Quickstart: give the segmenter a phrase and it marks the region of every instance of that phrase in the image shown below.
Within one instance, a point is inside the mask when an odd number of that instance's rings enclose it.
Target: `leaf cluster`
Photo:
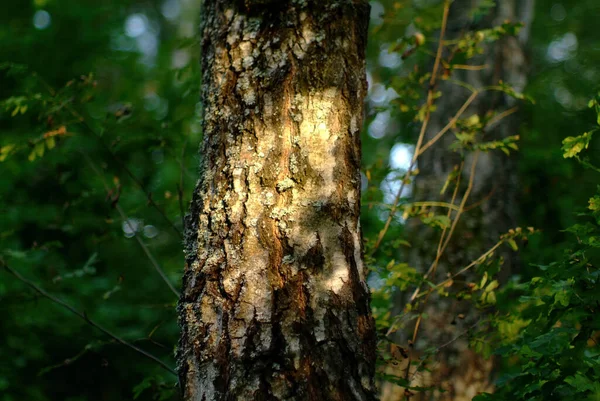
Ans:
[[[572,398],[591,400],[600,400],[600,210],[599,206],[600,198],[598,194],[590,198],[587,211],[579,215],[580,222],[566,229],[572,239],[562,258],[548,264],[535,266],[538,274],[530,280],[507,290],[518,296],[518,305],[510,309],[510,314],[497,316],[493,325],[499,327],[517,326],[509,332],[498,330],[497,340],[505,344],[494,352],[508,362],[507,373],[499,377],[497,393],[477,396],[474,400],[562,400]],[[584,134],[578,137],[568,137],[563,143],[564,158],[576,156],[588,147],[590,135]]]

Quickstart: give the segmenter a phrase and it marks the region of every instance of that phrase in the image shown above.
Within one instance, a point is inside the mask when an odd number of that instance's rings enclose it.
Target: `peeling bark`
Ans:
[[[178,350],[179,372],[184,400],[374,400],[375,330],[370,311],[359,221],[360,199],[360,140],[366,84],[364,58],[369,10],[367,0],[288,0],[205,0],[202,27],[202,91],[204,139],[201,150],[201,173],[187,218],[186,261],[179,315],[182,334]]]

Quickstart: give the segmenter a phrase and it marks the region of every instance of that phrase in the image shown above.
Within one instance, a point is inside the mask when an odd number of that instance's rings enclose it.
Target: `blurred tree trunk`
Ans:
[[[468,301],[432,296],[424,310],[427,317],[421,322],[416,343],[412,346],[413,361],[422,356],[424,350],[443,346],[431,358],[432,365],[425,365],[430,370],[416,374],[411,384],[415,386],[437,386],[446,392],[430,391],[416,394],[410,400],[463,401],[471,400],[478,392],[493,391],[493,360],[485,358],[469,349],[469,328],[473,328],[481,318],[481,313]],[[450,271],[454,273],[480,256],[497,242],[501,234],[516,226],[518,185],[516,155],[507,156],[498,150],[479,154],[473,187],[466,206],[477,205],[463,214],[451,241],[438,266],[435,276],[429,278],[435,282],[442,282]],[[532,20],[533,0],[502,0],[475,29],[482,29],[500,24],[507,20],[514,22],[521,21],[527,24],[518,37],[506,37],[489,47],[485,55],[470,64],[488,64],[484,71],[455,72],[452,78],[464,81],[477,88],[504,81],[521,92],[526,84],[527,62],[524,48],[528,39],[529,24]],[[439,200],[440,192],[449,173],[461,163],[460,156],[448,150],[455,137],[449,132],[418,159],[419,174],[414,182],[413,197],[414,201]],[[438,88],[444,95],[436,102],[438,111],[433,113],[426,136],[425,143],[442,129],[470,94],[465,89],[450,83],[444,83]],[[409,221],[409,235],[413,248],[410,258],[410,264],[425,273],[435,258],[440,232],[420,226],[412,226]],[[481,95],[469,108],[463,118],[477,113],[481,116],[493,109],[503,112],[515,106],[515,100],[503,94],[489,92]],[[470,28],[469,11],[478,1],[458,0],[452,4],[446,39],[452,39]],[[518,113],[506,118],[485,134],[485,141],[495,140],[518,134]],[[499,276],[501,282],[506,280],[517,268],[516,254],[507,247],[502,247],[494,254],[504,260]],[[382,401],[402,400],[404,390],[395,386],[385,385],[382,390]],[[472,156],[467,158],[461,179],[461,186],[455,204],[459,204],[468,180]],[[399,344],[408,344],[413,334],[414,324],[395,334]],[[401,310],[411,294],[400,294],[396,303]],[[449,188],[442,200],[449,202],[453,191]],[[460,280],[470,281],[467,273]]]
[[[186,263],[179,314],[182,331],[178,352],[180,380],[185,400],[374,400],[375,334],[365,277],[359,221],[360,199],[360,134],[366,85],[364,56],[370,7],[366,0],[296,1],[250,0],[205,0],[201,27],[203,130],[201,172],[187,220]]]

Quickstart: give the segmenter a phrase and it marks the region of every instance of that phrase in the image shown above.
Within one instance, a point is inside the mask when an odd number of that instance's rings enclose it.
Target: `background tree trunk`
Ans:
[[[349,0],[273,1],[206,0],[203,11],[202,38],[202,83],[201,98],[204,108],[201,172],[187,221],[186,264],[179,310],[182,333],[178,353],[180,379],[186,400],[374,400],[375,332],[369,306],[359,222],[360,198],[360,134],[366,85],[364,59],[369,13],[368,1]]]
[[[463,401],[471,400],[478,392],[493,391],[493,361],[473,352],[469,347],[469,328],[476,326],[482,315],[470,301],[459,301],[455,299],[432,296],[424,310],[426,318],[421,322],[412,360],[418,360],[424,350],[444,346],[430,358],[433,364],[425,364],[429,371],[409,375],[413,386],[437,386],[446,392],[430,391],[417,393],[410,400]],[[439,282],[477,258],[496,243],[501,235],[517,225],[518,170],[515,155],[507,156],[498,150],[479,154],[473,187],[466,206],[478,205],[462,215],[452,240],[441,259],[435,275],[430,280]],[[471,64],[488,64],[484,71],[454,72],[453,78],[467,82],[477,89],[503,81],[522,91],[526,85],[527,61],[524,49],[528,39],[533,10],[533,0],[502,0],[475,29],[482,29],[500,24],[507,20],[514,22],[523,21],[526,25],[518,37],[505,37],[488,48],[485,55]],[[440,191],[449,173],[461,163],[460,155],[448,149],[455,140],[454,135],[448,133],[418,159],[419,174],[414,182],[413,197],[415,201],[438,200]],[[471,93],[451,82],[439,85],[443,95],[436,103],[438,111],[433,113],[426,136],[425,143],[442,129]],[[409,263],[424,274],[435,258],[440,232],[415,223],[419,226],[408,227],[412,246]],[[453,39],[466,30],[472,29],[469,11],[477,2],[470,0],[458,0],[452,4],[446,39]],[[475,114],[483,115],[490,110],[504,111],[516,105],[516,101],[507,95],[487,92],[472,103],[463,117]],[[502,120],[494,129],[485,133],[485,141],[492,141],[518,134],[519,118],[514,114]],[[499,276],[501,283],[507,279],[517,266],[516,254],[508,246],[498,249],[495,255],[504,261]],[[402,400],[404,390],[392,385],[384,385],[382,391],[382,401]],[[413,336],[413,324],[396,333],[397,343],[406,345]],[[457,205],[469,179],[471,157],[466,158]],[[396,304],[400,314],[410,294],[399,294]],[[453,190],[448,190],[443,200],[449,202]],[[470,279],[467,273],[460,279],[468,283]]]

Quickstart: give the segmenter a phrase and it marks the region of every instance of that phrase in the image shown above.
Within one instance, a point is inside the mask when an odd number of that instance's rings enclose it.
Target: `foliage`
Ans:
[[[196,24],[198,12],[190,2],[174,0],[38,0],[4,3],[0,21],[0,260],[54,298],[55,302],[8,273],[0,271],[0,401],[93,400],[109,399],[176,400],[176,377],[119,340],[143,349],[172,367],[178,332],[175,320],[175,293],[183,262],[180,233],[198,162],[195,150],[200,140]],[[498,91],[519,99],[529,117],[521,133],[499,141],[486,141],[482,133],[505,116],[501,110],[476,113],[457,112],[442,134],[456,137],[452,150],[467,160],[474,154],[495,150],[511,154],[520,147],[521,209],[528,225],[544,228],[543,235],[532,236],[529,228],[509,230],[491,249],[456,271],[473,271],[476,279],[459,285],[460,275],[438,281],[407,263],[412,241],[405,237],[406,223],[422,222],[439,235],[441,245],[453,237],[453,225],[466,210],[460,204],[436,200],[412,202],[404,191],[419,173],[416,162],[409,168],[390,167],[391,150],[397,143],[417,143],[419,131],[443,94],[429,82],[450,82],[497,38],[518,33],[520,23],[502,23],[488,30],[478,26],[495,5],[493,1],[481,1],[465,13],[471,20],[458,41],[446,41],[438,72],[425,67],[435,58],[445,1],[372,1],[373,9],[385,5],[373,18],[368,53],[368,68],[371,81],[367,127],[374,126],[380,116],[388,116],[388,131],[379,135],[363,135],[364,190],[361,222],[366,240],[367,261],[372,270],[373,308],[380,333],[380,377],[408,389],[407,394],[434,390],[413,385],[414,372],[427,372],[443,344],[427,351],[422,359],[411,359],[412,375],[387,374],[385,368],[406,360],[411,347],[389,341],[386,336],[408,320],[427,319],[422,307],[439,299],[460,298],[496,314],[461,335],[470,337],[474,349],[487,354],[498,344],[504,371],[497,395],[482,395],[479,399],[564,399],[573,395],[598,400],[598,380],[596,266],[600,193],[589,200],[589,207],[575,226],[573,209],[590,198],[584,188],[597,181],[591,158],[598,149],[583,109],[597,80],[597,0],[537,2],[533,29],[533,66],[528,93],[539,101],[533,108],[529,98],[501,82],[492,87],[476,88],[454,81],[477,99]],[[493,255],[500,246],[519,248],[524,260],[536,263],[501,291],[496,277],[501,263]],[[461,163],[448,176],[439,193],[468,195],[468,183],[460,180],[471,166]],[[398,290],[417,295],[399,309],[391,295]],[[74,308],[81,316],[67,314],[56,299]],[[392,89],[396,94],[377,101],[378,93]],[[562,162],[563,154],[581,161],[577,164]],[[115,338],[101,333],[90,321],[108,330]],[[560,153],[560,142],[567,135],[586,131],[583,135],[566,138]],[[589,105],[598,112],[597,97]],[[565,245],[566,236],[578,239]],[[563,52],[552,58],[554,47]]]
[[[175,309],[176,297],[172,290],[178,286],[183,265],[181,238],[182,220],[196,177],[197,158],[195,150],[200,138],[197,101],[198,73],[197,39],[193,28],[199,14],[194,5],[175,2],[37,0],[5,4],[0,20],[0,197],[0,264],[6,265],[54,298],[55,302],[0,268],[0,331],[4,335],[0,350],[0,401],[134,399],[142,400],[177,399],[176,376],[122,341],[162,360],[167,367],[174,368],[173,352],[178,339]],[[57,301],[65,303],[81,315],[69,314]],[[108,337],[97,325],[114,335]]]
[[[444,38],[451,3],[445,1],[437,13],[411,14],[412,21],[423,29],[389,46],[388,53],[396,53],[407,63],[412,60],[414,66],[405,75],[390,77],[388,87],[399,95],[387,107],[401,118],[412,122],[418,134],[413,157],[406,169],[397,171],[382,171],[377,165],[369,166],[366,175],[372,186],[367,190],[365,210],[377,208],[382,212],[384,224],[378,232],[366,234],[367,261],[372,268],[374,285],[372,305],[380,338],[380,360],[378,374],[381,379],[404,388],[403,396],[408,397],[412,394],[440,390],[439,386],[421,386],[413,384],[415,377],[429,370],[436,362],[436,356],[445,344],[435,344],[417,357],[413,355],[412,348],[421,335],[419,328],[421,322],[427,319],[426,306],[444,299],[470,302],[473,308],[487,310],[496,306],[499,283],[496,277],[502,264],[495,255],[496,250],[504,244],[517,251],[519,241],[526,242],[535,229],[515,228],[502,235],[493,246],[464,266],[458,266],[439,282],[435,275],[436,271],[466,210],[465,206],[471,191],[480,153],[500,150],[507,155],[518,149],[519,135],[514,135],[498,140],[486,139],[486,133],[515,110],[489,110],[482,112],[469,107],[478,98],[492,92],[500,92],[515,99],[533,102],[530,98],[501,81],[492,85],[477,88],[459,79],[458,71],[478,69],[479,58],[489,44],[508,35],[516,35],[523,24],[506,22],[496,27],[462,32],[458,38]],[[453,135],[455,140],[449,150],[459,154],[461,162],[450,173],[440,191],[440,198],[415,203],[403,192],[420,173],[416,167],[422,155],[445,135]],[[425,270],[410,265],[404,249],[412,244],[400,233],[405,225],[415,225],[415,219],[439,233],[439,243],[436,254],[430,255],[431,265]],[[452,117],[435,135],[425,138],[433,114],[437,112],[436,102],[454,90],[467,92],[453,112],[444,111]],[[381,182],[381,177],[397,183],[392,200],[386,205],[373,199]],[[401,330],[413,332],[403,335],[410,339],[404,343],[397,342],[394,335]],[[396,305],[398,292],[408,294],[405,305]],[[473,340],[473,348],[480,352],[484,351],[480,346],[483,333]],[[405,8],[395,7],[396,19],[403,20]],[[476,331],[471,327],[462,336],[473,336]],[[483,8],[472,13],[479,17],[485,12]],[[451,83],[440,90],[440,81]],[[461,177],[467,177],[466,182],[461,182]],[[392,16],[387,13],[383,21]]]
[[[500,331],[497,338],[503,346],[497,349],[496,354],[509,362],[509,371],[498,380],[498,390],[494,395],[487,394],[478,396],[473,400],[561,400],[572,398],[591,400],[600,400],[600,315],[597,310],[600,305],[599,269],[600,225],[599,195],[590,198],[587,210],[579,214],[579,222],[565,230],[574,237],[560,260],[544,265],[535,265],[538,275],[523,283],[508,289],[513,297],[517,297],[520,305],[495,319],[493,325],[517,326],[513,332],[517,331],[517,336],[506,336]],[[564,158],[577,156],[589,143],[588,134],[573,138],[567,138],[563,143]],[[595,103],[591,102],[589,107],[594,107]],[[600,119],[600,112],[595,110]]]
[[[561,142],[567,137],[591,130],[587,104],[589,99],[595,96],[599,78],[595,72],[599,61],[598,53],[591,50],[600,41],[600,33],[594,26],[599,5],[595,0],[564,0],[559,1],[535,1],[535,17],[531,27],[531,44],[528,49],[532,67],[529,72],[527,92],[538,101],[535,106],[526,106],[524,110],[520,144],[519,177],[521,183],[520,206],[522,217],[529,224],[541,229],[544,234],[532,239],[528,247],[520,253],[524,275],[529,278],[538,274],[533,265],[558,260],[570,240],[570,234],[563,229],[576,223],[576,214],[572,212],[585,202],[590,195],[574,188],[595,187],[597,180],[596,173],[579,163],[564,163]],[[599,143],[592,143],[587,153],[590,157],[597,156]]]

